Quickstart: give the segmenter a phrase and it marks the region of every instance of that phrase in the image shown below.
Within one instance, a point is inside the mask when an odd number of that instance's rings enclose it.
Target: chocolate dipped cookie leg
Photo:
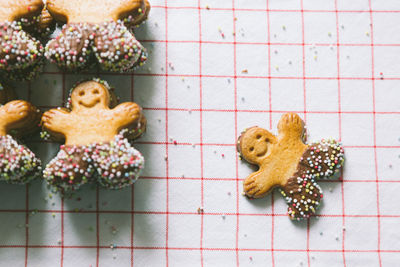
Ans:
[[[122,72],[130,71],[135,67],[144,63],[147,57],[146,50],[135,37],[130,28],[143,22],[147,18],[150,8],[148,0],[94,0],[90,1],[70,0],[47,0],[47,6],[49,11],[56,20],[65,23],[61,33],[47,44],[45,54],[47,58],[56,63],[62,68],[67,70],[76,71],[85,68],[91,61],[93,54],[102,68],[109,71]]]

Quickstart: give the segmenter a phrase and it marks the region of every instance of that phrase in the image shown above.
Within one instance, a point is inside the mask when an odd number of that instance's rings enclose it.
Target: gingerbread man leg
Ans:
[[[92,54],[91,44],[94,37],[93,29],[94,25],[80,23],[78,24],[67,24],[63,26],[62,31],[56,38],[51,40],[46,46],[45,51],[45,56],[53,62],[57,63],[59,66],[65,69],[70,69],[79,70],[85,67],[88,62],[90,61]]]
[[[126,72],[132,69],[137,65],[143,64],[147,57],[146,49],[138,42],[132,33],[130,33],[126,26],[121,22],[110,22],[108,23],[101,24],[94,40],[95,54],[102,68],[108,71]]]
[[[90,156],[92,153],[91,147],[81,146],[75,146],[69,147],[63,145],[56,157],[49,162],[43,173],[43,177],[47,180],[49,184],[61,190],[66,191],[76,190],[77,189],[84,184],[91,182],[94,170],[91,164],[91,160]]]
[[[0,26],[0,40],[3,45],[0,54],[0,69],[7,78],[16,80],[28,80],[37,74],[38,70],[43,64],[42,60],[39,59],[42,56],[43,48],[40,42],[31,37],[29,34],[22,30],[22,27],[16,22],[3,22]]]
[[[140,173],[144,166],[144,159],[140,152],[133,148],[128,141],[122,134],[118,134],[112,142],[105,144],[101,144],[97,145],[92,156],[94,168],[97,170],[99,184],[111,189],[119,189],[126,186],[132,185],[139,177]]]
[[[41,170],[41,163],[39,159],[35,156],[33,152],[26,147],[17,143],[11,136],[8,135],[4,136],[0,136],[0,179],[9,183],[16,184],[21,184],[28,183],[40,174]]]
[[[340,170],[344,161],[344,150],[335,140],[323,140],[320,142],[311,144],[307,150],[304,153],[298,166],[296,174],[291,177],[281,191],[287,202],[288,206],[288,214],[293,219],[306,218],[315,213],[315,211],[318,206],[323,195],[320,186],[316,183],[317,179],[329,178],[336,177],[340,174]]]

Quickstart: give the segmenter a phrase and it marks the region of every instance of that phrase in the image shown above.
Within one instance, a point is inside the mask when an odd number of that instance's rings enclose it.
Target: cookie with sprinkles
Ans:
[[[298,115],[293,113],[289,113],[282,116],[278,124],[278,136],[274,135],[267,130],[259,127],[253,127],[245,130],[238,139],[237,147],[240,154],[243,159],[252,164],[259,166],[259,170],[249,175],[244,181],[244,192],[248,197],[255,198],[260,198],[265,196],[275,187],[279,188],[288,205],[288,214],[290,218],[298,220],[303,218],[307,218],[315,213],[323,197],[322,191],[320,187],[317,183],[318,179],[339,177],[344,161],[344,151],[340,143],[334,140],[322,140],[316,143],[308,144],[304,142],[304,138],[305,128],[304,123]]]
[[[43,47],[39,41],[28,33],[29,31],[37,28],[36,23],[44,7],[42,0],[0,0],[0,74],[8,79],[21,80],[30,80],[39,72],[43,62]]]
[[[47,0],[47,7],[50,13],[57,22],[65,23],[60,34],[48,42],[45,49],[45,56],[64,70],[77,71],[84,69],[93,62],[97,61],[104,70],[116,72],[128,72],[133,70],[137,66],[143,65],[147,57],[146,50],[139,41],[137,41],[131,29],[137,26],[146,20],[151,7],[147,0],[94,0],[90,1],[72,0]]]
[[[21,137],[29,134],[38,129],[38,125],[40,121],[41,114],[39,110],[28,102],[20,100],[15,100],[0,106],[0,181],[3,181],[14,184],[22,184],[30,182],[33,179],[41,174],[41,163],[34,153],[26,147],[18,143],[15,137]],[[2,104],[4,100],[8,100],[13,95],[7,87],[4,87],[0,92],[0,99]]]
[[[43,136],[57,140],[64,139],[65,141],[56,157],[50,161],[43,172],[43,176],[49,184],[62,192],[77,190],[81,185],[89,183],[97,183],[109,189],[119,189],[131,185],[137,180],[144,165],[144,159],[140,152],[135,149],[129,141],[140,137],[146,129],[146,120],[141,109],[135,102],[125,102],[112,108],[113,104],[111,89],[107,83],[98,79],[78,83],[71,91],[66,108],[51,109],[43,114],[42,119],[43,130],[46,132]]]

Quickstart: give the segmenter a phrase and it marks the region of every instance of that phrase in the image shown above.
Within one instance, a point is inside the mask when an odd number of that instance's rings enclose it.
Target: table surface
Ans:
[[[0,185],[0,266],[63,267],[116,266],[347,266],[396,266],[400,257],[400,193],[400,90],[400,4],[395,0],[159,0],[151,0],[152,8],[148,22],[137,29],[136,35],[150,51],[147,65],[131,74],[110,74],[95,69],[81,74],[63,73],[50,64],[38,79],[29,83],[15,83],[18,95],[44,110],[63,105],[70,87],[81,78],[101,77],[114,86],[122,101],[132,100],[141,105],[148,120],[148,133],[134,146],[146,156],[146,166],[142,176],[134,186],[118,191],[111,191],[87,185],[71,199],[64,199],[50,191],[42,180],[35,181],[29,186]],[[289,111],[298,113],[306,122],[310,140],[332,137],[341,140],[345,148],[346,164],[342,179],[318,182],[326,194],[316,217],[299,222],[290,221],[286,214],[286,204],[277,190],[263,199],[249,200],[242,196],[242,180],[256,169],[239,160],[235,147],[236,139],[243,129],[255,125],[276,131],[276,125],[281,115]],[[46,163],[58,152],[59,144],[41,141],[36,135],[28,144]],[[204,209],[203,213],[197,214],[200,207]]]

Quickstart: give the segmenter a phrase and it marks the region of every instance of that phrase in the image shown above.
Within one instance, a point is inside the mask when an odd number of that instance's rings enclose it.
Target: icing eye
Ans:
[[[99,90],[95,89],[95,91],[94,89],[92,93],[95,94],[99,94]]]
[[[261,137],[261,135],[259,134],[255,137],[258,139],[262,138]]]
[[[85,92],[84,91],[80,91],[79,94],[79,96],[84,96],[85,94]]]
[[[250,152],[254,151],[254,147],[250,147],[249,151],[250,149]]]

